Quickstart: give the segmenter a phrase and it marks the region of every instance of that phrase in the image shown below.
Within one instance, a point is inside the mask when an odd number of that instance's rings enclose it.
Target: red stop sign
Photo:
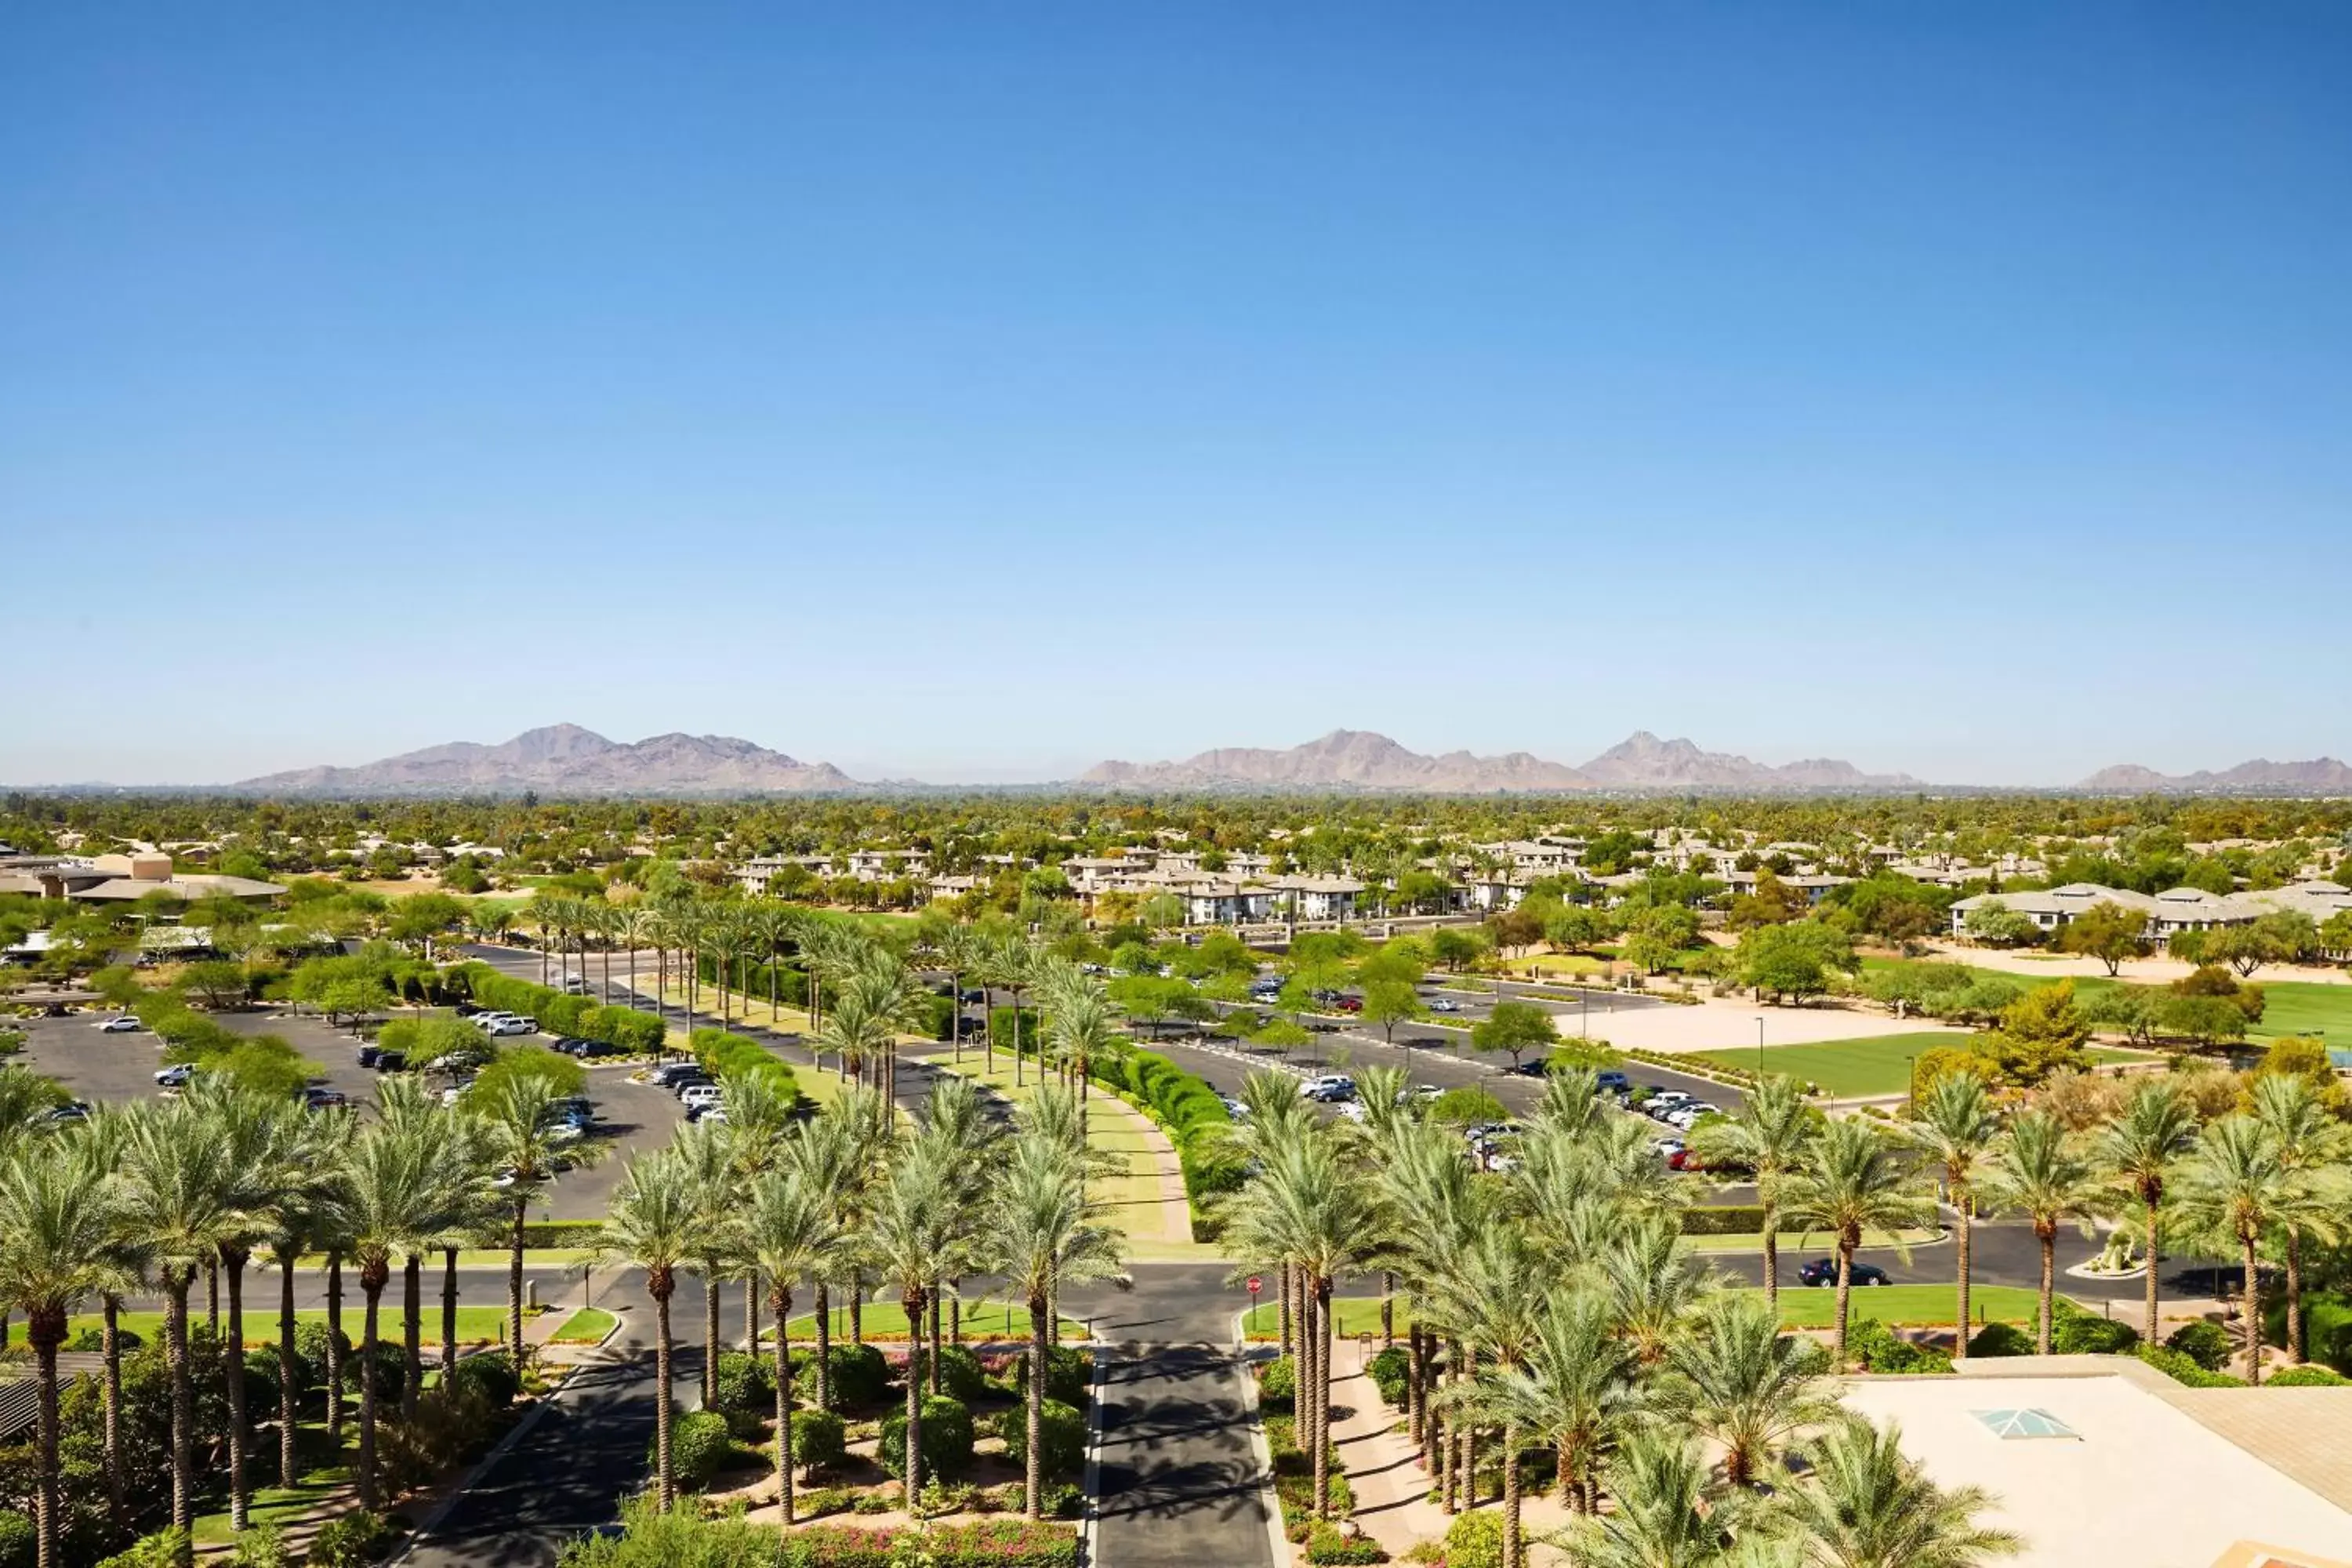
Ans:
[[[1247,1280],[1247,1289],[1250,1294],[1255,1295],[1260,1292],[1262,1286],[1262,1280],[1259,1277],[1252,1276]]]

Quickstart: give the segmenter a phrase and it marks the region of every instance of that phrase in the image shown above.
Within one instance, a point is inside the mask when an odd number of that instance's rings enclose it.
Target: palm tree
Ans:
[[[906,1509],[912,1514],[919,1489],[923,1345],[920,1330],[935,1280],[954,1269],[965,1237],[964,1210],[953,1164],[944,1157],[944,1145],[919,1138],[906,1146],[875,1192],[862,1239],[875,1267],[896,1288],[908,1330],[910,1354],[906,1383],[906,1420],[903,1480]]]
[[[2304,1175],[2288,1168],[2275,1132],[2252,1115],[2234,1113],[2205,1126],[2174,1182],[2173,1195],[2176,1211],[2185,1226],[2227,1239],[2238,1247],[2244,1273],[2241,1311],[2248,1341],[2248,1382],[2260,1384],[2263,1355],[2258,1254],[2263,1239],[2283,1212],[2302,1207],[2313,1192]]]
[[[1581,1568],[1712,1568],[1723,1559],[1724,1526],[1705,1506],[1705,1471],[1687,1436],[1675,1430],[1643,1431],[1617,1452],[1609,1470],[1615,1510],[1579,1520],[1570,1539],[1571,1559]]]
[[[213,1144],[213,1132],[181,1102],[139,1104],[129,1112],[121,1152],[123,1228],[140,1239],[157,1268],[165,1297],[165,1352],[172,1389],[170,1465],[172,1471],[171,1525],[184,1531],[192,1526],[194,1397],[188,1357],[188,1297],[198,1271],[228,1238],[248,1234],[248,1218],[234,1205],[239,1177],[223,1169]]]
[[[772,1026],[781,1025],[779,974],[784,952],[794,945],[800,924],[795,911],[780,903],[763,902],[747,912],[746,924],[758,951],[763,955],[769,976],[769,997]]]
[[[1593,1291],[1554,1292],[1545,1305],[1521,1365],[1496,1374],[1488,1408],[1501,1419],[1516,1419],[1530,1437],[1553,1447],[1557,1484],[1563,1500],[1579,1513],[1595,1510],[1598,1466],[1622,1435],[1639,1408],[1634,1383],[1636,1363],[1604,1300]]]
[[[2300,1365],[2307,1360],[2303,1307],[2303,1244],[2306,1238],[2326,1242],[2340,1238],[2342,1205],[2326,1199],[2345,1196],[2339,1166],[2348,1144],[2346,1132],[2305,1078],[2293,1075],[2265,1075],[2255,1080],[2250,1111],[2276,1139],[2283,1165],[2311,1190],[2280,1210],[2278,1224],[2284,1234],[2285,1306],[2285,1347],[2291,1362]],[[2325,1196],[2317,1190],[2323,1185],[2336,1189]]]
[[[1997,1148],[1984,1179],[1984,1194],[1990,1206],[2021,1214],[2030,1221],[2040,1247],[2041,1262],[2037,1300],[2037,1352],[2051,1354],[2053,1317],[2055,1238],[2060,1226],[2072,1218],[2088,1234],[2091,1218],[2104,1208],[2109,1194],[2090,1161],[2082,1154],[2056,1117],[2036,1109],[2017,1118]]]
[[[743,1261],[731,1224],[738,1194],[735,1145],[726,1127],[688,1123],[677,1128],[671,1149],[686,1173],[702,1215],[690,1255],[704,1286],[705,1326],[701,1393],[706,1407],[715,1401],[720,1349],[723,1282],[740,1270]]]
[[[740,1246],[770,1284],[770,1302],[775,1325],[773,1355],[776,1405],[775,1460],[782,1519],[787,1526],[793,1521],[793,1489],[791,1421],[793,1406],[789,1331],[795,1283],[804,1274],[822,1279],[840,1267],[850,1242],[826,1194],[811,1189],[799,1169],[788,1167],[766,1170],[751,1182],[741,1219]]]
[[[68,1149],[26,1142],[0,1161],[0,1301],[27,1314],[27,1339],[36,1357],[37,1384],[36,1542],[38,1568],[58,1564],[60,1517],[58,1351],[66,1340],[71,1311],[85,1297],[118,1282],[114,1240],[118,1214],[113,1185],[89,1182]]]
[[[1762,1240],[1766,1299],[1777,1320],[1779,1285],[1777,1237],[1781,1184],[1798,1163],[1821,1120],[1804,1099],[1801,1085],[1786,1075],[1765,1076],[1750,1089],[1740,1110],[1731,1118],[1709,1122],[1693,1131],[1692,1144],[1708,1163],[1738,1163],[1753,1171],[1762,1212]],[[1588,1091],[1581,1099],[1584,1107],[1597,1107],[1597,1097]]]
[[[1084,1194],[1083,1183],[1062,1150],[1033,1137],[1016,1139],[991,1191],[986,1213],[991,1262],[1004,1279],[1007,1291],[1022,1299],[1031,1319],[1024,1508],[1029,1519],[1040,1518],[1042,1422],[1046,1374],[1055,1323],[1051,1305],[1062,1284],[1109,1279],[1123,1283],[1120,1231],[1097,1222]]]
[[[1659,1385],[1659,1403],[1664,1415],[1721,1445],[1726,1479],[1735,1489],[1751,1488],[1800,1434],[1834,1418],[1842,1407],[1808,1367],[1803,1341],[1781,1334],[1776,1310],[1747,1293],[1724,1293],[1710,1299],[1701,1308],[1696,1332],[1677,1339],[1668,1350],[1669,1377]]]
[[[633,1160],[613,1201],[604,1230],[604,1250],[613,1258],[643,1268],[656,1316],[656,1504],[665,1513],[672,1507],[675,1492],[672,1450],[672,1344],[670,1311],[677,1268],[692,1255],[707,1216],[690,1173],[673,1150],[666,1149]]]
[[[1503,1521],[1502,1568],[1519,1568],[1524,1560],[1518,1459],[1523,1434],[1517,1404],[1506,1383],[1497,1398],[1495,1378],[1518,1372],[1541,1337],[1548,1284],[1541,1260],[1517,1228],[1500,1227],[1484,1231],[1462,1255],[1458,1268],[1440,1285],[1429,1307],[1434,1315],[1454,1327],[1476,1352],[1490,1358],[1461,1396],[1471,1410],[1498,1416],[1502,1428]],[[1318,1415],[1318,1436],[1328,1446],[1328,1408]],[[1323,1346],[1329,1343],[1328,1321],[1319,1324]],[[1318,1363],[1319,1375],[1328,1381],[1328,1361]]]
[[[515,1180],[504,1193],[508,1222],[508,1325],[509,1348],[519,1368],[524,1363],[527,1349],[523,1335],[525,1237],[530,1203],[551,1177],[559,1157],[557,1094],[551,1081],[536,1074],[499,1074],[487,1099],[471,1106],[483,1144],[484,1160],[494,1169],[511,1173]],[[583,1140],[561,1146],[561,1157],[580,1165],[603,1157],[604,1148]]]
[[[373,1510],[379,1502],[380,1484],[376,1462],[378,1426],[377,1354],[382,1300],[395,1256],[418,1256],[429,1247],[464,1201],[466,1173],[447,1170],[440,1144],[418,1121],[394,1113],[368,1127],[353,1140],[333,1204],[334,1227],[358,1267],[364,1305],[362,1339],[359,1484],[362,1505]]]
[[[804,1188],[830,1205],[835,1227],[845,1234],[855,1233],[861,1217],[866,1171],[860,1125],[866,1117],[860,1103],[877,1098],[855,1089],[837,1102],[832,1110],[803,1126],[780,1151],[779,1168],[793,1173]],[[840,1273],[819,1273],[813,1279],[816,1332],[815,1374],[817,1407],[830,1408],[831,1283],[855,1270],[846,1250],[836,1260]]]
[[[1906,1175],[1896,1163],[1886,1142],[1863,1119],[1831,1120],[1821,1136],[1812,1141],[1790,1178],[1786,1195],[1788,1212],[1801,1226],[1830,1233],[1835,1247],[1837,1265],[1832,1365],[1843,1372],[1848,1332],[1853,1255],[1868,1229],[1892,1229],[1926,1223],[1931,1206],[1909,1191]]]
[[[1978,1488],[1940,1489],[1901,1450],[1899,1428],[1891,1424],[1883,1430],[1857,1418],[1837,1424],[1807,1451],[1812,1472],[1808,1483],[1787,1489],[1778,1496],[1773,1510],[1804,1545],[1805,1561],[1821,1568],[1974,1568],[2022,1550],[2019,1537],[1978,1524],[1978,1516],[1995,1504],[1992,1496]]]
[[[142,1237],[118,1217],[110,1249],[110,1276],[97,1286],[101,1310],[101,1413],[103,1461],[111,1518],[119,1527],[127,1527],[121,1419],[122,1413],[121,1313],[125,1295],[143,1282],[151,1261]],[[101,1108],[82,1123],[66,1146],[76,1159],[78,1180],[88,1188],[118,1182],[130,1120],[121,1110]]]
[[[799,1105],[797,1091],[778,1088],[778,1080],[769,1074],[737,1075],[729,1081],[725,1130],[728,1158],[739,1193],[781,1161],[784,1138],[796,1125]],[[745,1342],[748,1352],[757,1355],[761,1341],[761,1272],[755,1259],[745,1258]]]
[[[1946,1073],[1934,1079],[1918,1103],[1916,1119],[1906,1131],[1906,1141],[1933,1162],[1939,1173],[1946,1198],[1956,1213],[1957,1313],[1954,1361],[1966,1360],[1971,1313],[1971,1255],[1974,1185],[1979,1169],[1999,1134],[1999,1124],[1984,1079],[1971,1070]]]
[[[2169,1178],[2194,1135],[2196,1117],[2192,1107],[2173,1085],[2160,1079],[2144,1082],[2129,1100],[2118,1118],[2100,1131],[2094,1159],[2120,1190],[2141,1205],[2144,1230],[2145,1278],[2144,1342],[2159,1342],[2159,1258],[2160,1218]]]
[[[963,980],[984,969],[988,950],[984,938],[967,926],[952,926],[941,934],[938,947],[939,963],[949,971],[951,1005],[951,1050],[953,1061],[961,1063]]]
[[[1644,1365],[1661,1365],[1690,1317],[1715,1285],[1711,1274],[1694,1265],[1675,1220],[1662,1215],[1618,1216],[1611,1222],[1609,1242],[1597,1258],[1597,1272],[1609,1294],[1622,1331]]]
[[[640,1005],[640,999],[636,987],[638,951],[652,935],[658,916],[640,903],[614,906],[611,912],[609,932],[614,940],[624,944],[626,959],[625,985],[629,994],[629,1005],[633,1009]]]

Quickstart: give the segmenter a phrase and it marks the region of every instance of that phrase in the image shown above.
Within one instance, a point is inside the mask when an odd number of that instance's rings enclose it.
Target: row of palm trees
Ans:
[[[233,1527],[244,1529],[251,1494],[248,1463],[256,1426],[242,1377],[247,1268],[266,1251],[279,1273],[278,1320],[279,1475],[291,1479],[297,1468],[296,1267],[307,1254],[325,1252],[329,1277],[328,1427],[339,1440],[342,1425],[341,1310],[343,1269],[355,1269],[362,1299],[357,1483],[364,1505],[379,1502],[377,1355],[382,1300],[396,1267],[404,1273],[402,1416],[414,1416],[421,1385],[422,1266],[436,1252],[443,1257],[443,1356],[455,1361],[457,1252],[501,1226],[509,1202],[494,1183],[519,1144],[536,1144],[551,1118],[551,1093],[541,1080],[510,1079],[504,1104],[449,1111],[411,1079],[386,1079],[373,1117],[324,1111],[199,1078],[179,1100],[98,1110],[83,1121],[52,1129],[0,1115],[0,1302],[25,1313],[39,1378],[37,1558],[54,1563],[59,1528],[57,1357],[74,1311],[93,1298],[101,1305],[106,1483],[118,1526],[125,1526],[126,1459],[121,1446],[121,1309],[129,1297],[157,1292],[163,1300],[164,1359],[171,1385],[170,1524],[188,1527],[198,1480],[189,1342],[192,1289],[201,1276],[226,1285],[228,1506]],[[519,1279],[512,1321],[520,1344]],[[0,1113],[19,1097],[0,1091]],[[519,1140],[507,1114],[528,1124]]]
[[[1362,1121],[1326,1125],[1308,1112],[1289,1078],[1256,1073],[1245,1083],[1240,1131],[1255,1174],[1232,1202],[1227,1239],[1241,1257],[1280,1270],[1286,1352],[1295,1356],[1297,1446],[1311,1460],[1316,1516],[1329,1516],[1335,1283],[1377,1270],[1401,1283],[1414,1305],[1406,1337],[1406,1424],[1447,1512],[1472,1506],[1482,1439],[1498,1443],[1505,1568],[1525,1563],[1520,1456],[1537,1447],[1553,1455],[1552,1485],[1577,1520],[1569,1542],[1575,1562],[1596,1563],[1817,1563],[1849,1568],[1972,1564],[2016,1549],[2014,1540],[1977,1524],[1982,1495],[1937,1489],[1899,1455],[1895,1436],[1848,1420],[1831,1395],[1818,1349],[1781,1331],[1774,1305],[1754,1294],[1726,1290],[1681,1243],[1681,1191],[1648,1148],[1647,1129],[1601,1108],[1589,1073],[1555,1077],[1523,1134],[1520,1164],[1498,1178],[1473,1171],[1452,1131],[1430,1122],[1399,1071],[1377,1068],[1359,1074]],[[1805,1154],[1829,1171],[1863,1157],[1860,1145],[1832,1125]],[[1835,1205],[1801,1166],[1781,1198],[1791,1206],[1825,1211]],[[1724,1454],[1719,1483],[1698,1462],[1693,1438],[1710,1438]],[[1811,1473],[1799,1482],[1780,1465],[1801,1447]]]
[[[793,1521],[793,1384],[789,1327],[800,1282],[814,1282],[816,1397],[826,1403],[832,1290],[845,1284],[861,1299],[867,1286],[895,1295],[908,1329],[903,1485],[910,1511],[922,1485],[920,1449],[923,1387],[938,1388],[941,1306],[967,1277],[994,1274],[1030,1313],[1026,1512],[1038,1518],[1042,1486],[1040,1430],[1050,1348],[1063,1285],[1119,1278],[1121,1234],[1104,1223],[1086,1187],[1093,1170],[1074,1093],[1057,1083],[1040,1086],[1004,1128],[971,1079],[942,1076],[910,1124],[895,1116],[880,1089],[862,1085],[846,1089],[820,1117],[755,1133],[733,1111],[724,1127],[683,1127],[671,1145],[633,1161],[614,1200],[604,1236],[610,1256],[643,1268],[656,1309],[656,1425],[655,1481],[656,1505],[670,1508],[675,1491],[670,1440],[673,1339],[669,1309],[681,1268],[700,1274],[707,1305],[705,1377],[716,1368],[720,1291],[740,1281],[748,1302],[763,1299],[777,1328],[767,1339],[776,1382],[774,1465],[782,1521]],[[763,1337],[752,1318],[746,1337],[756,1348]]]

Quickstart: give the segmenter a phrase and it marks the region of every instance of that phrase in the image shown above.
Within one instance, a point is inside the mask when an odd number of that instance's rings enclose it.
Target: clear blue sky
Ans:
[[[1823,752],[1945,781],[2063,781],[2122,759],[2179,768],[2352,749],[2345,634],[2352,586],[2352,16],[2346,5],[17,5],[0,16],[0,515],[12,647],[0,780],[215,780],[573,720],[625,740],[668,729],[735,733],[868,777],[1049,778],[1096,761],[1379,728],[1420,749],[1523,749],[1576,763],[1639,726],[1775,761]]]

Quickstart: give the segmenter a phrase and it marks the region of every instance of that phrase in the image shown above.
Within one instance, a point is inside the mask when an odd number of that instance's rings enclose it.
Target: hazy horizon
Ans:
[[[2065,784],[2124,761],[2176,773],[2347,751],[2339,636],[2352,571],[2352,8],[2307,3],[1841,11],[1779,0],[1737,8],[1197,6],[1173,10],[888,4],[812,16],[725,2],[678,12],[593,1],[397,12],[267,5],[224,13],[138,1],[18,10],[0,30],[0,514],[16,637],[0,779],[208,784],[575,721],[606,734],[730,733],[863,777],[1002,783],[1366,728],[1420,751],[1526,752],[1575,764],[1638,728],[1773,763],[1822,754],[1943,784]]]

